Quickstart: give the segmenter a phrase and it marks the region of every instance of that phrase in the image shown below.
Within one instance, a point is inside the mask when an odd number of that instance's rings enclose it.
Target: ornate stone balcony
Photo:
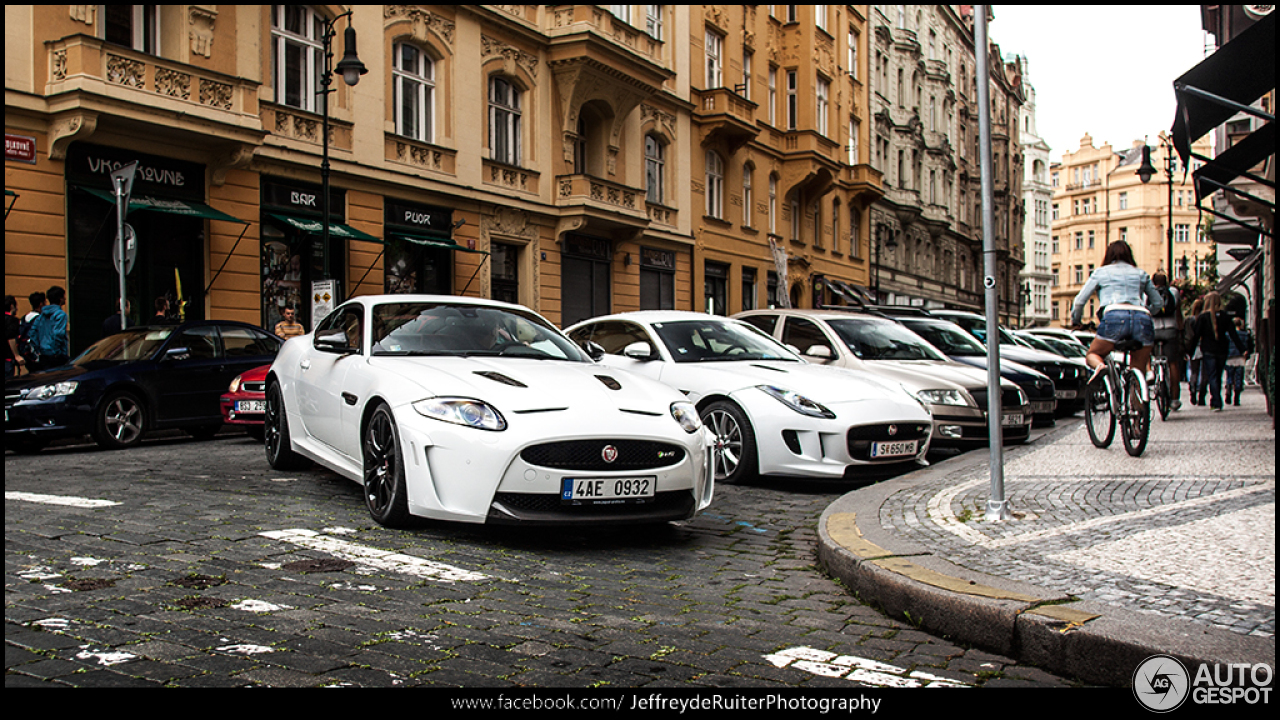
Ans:
[[[718,88],[707,90],[692,90],[690,99],[694,102],[693,120],[702,128],[703,144],[724,143],[731,153],[756,137],[760,130],[755,120],[755,111],[757,104],[740,96],[728,88]]]

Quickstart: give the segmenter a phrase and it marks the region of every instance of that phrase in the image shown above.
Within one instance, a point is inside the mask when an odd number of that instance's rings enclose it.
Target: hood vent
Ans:
[[[768,370],[785,374],[789,371],[777,367],[754,364],[751,366],[761,369]]]
[[[473,374],[504,384],[515,387],[523,388],[527,388],[528,386],[520,382],[498,372],[492,371],[477,371]]]
[[[621,390],[621,385],[617,380],[611,377],[603,375],[596,375],[595,377],[603,383],[607,387],[612,390]]]

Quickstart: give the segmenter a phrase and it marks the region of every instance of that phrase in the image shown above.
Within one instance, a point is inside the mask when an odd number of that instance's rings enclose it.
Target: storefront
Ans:
[[[611,304],[611,274],[612,244],[610,240],[572,233],[564,236],[561,275],[561,327],[567,327],[580,321],[609,313]]]
[[[298,320],[309,330],[314,326],[312,287],[316,281],[335,279],[334,305],[343,298],[341,283],[347,264],[347,243],[351,240],[381,242],[376,238],[345,224],[346,193],[343,189],[329,188],[329,242],[325,244],[321,187],[312,185],[263,177],[261,185],[261,274],[262,326],[271,330],[282,318],[284,309],[289,306],[296,307]]]
[[[117,231],[116,205],[109,173],[132,162],[138,162],[126,219],[136,236],[136,256],[125,283],[130,325],[152,321],[157,297],[169,302],[169,321],[204,318],[208,220],[248,223],[221,212],[205,203],[205,169],[203,165],[87,143],[75,143],[68,150],[65,173],[66,179],[68,314],[76,320],[69,325],[72,353],[78,352],[102,336],[103,321],[117,311],[120,280],[112,259]]]
[[[384,209],[384,292],[391,294],[411,293],[448,295],[453,293],[454,252],[479,252],[458,246],[452,238],[453,218],[451,209],[413,203],[386,197]]]

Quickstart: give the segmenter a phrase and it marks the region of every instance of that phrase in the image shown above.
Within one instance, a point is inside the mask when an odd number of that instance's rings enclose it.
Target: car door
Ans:
[[[229,383],[217,325],[198,325],[184,328],[170,337],[164,354],[160,359],[155,378],[156,392],[155,415],[160,425],[184,424],[220,420],[219,398]]]
[[[781,342],[798,349],[800,354],[809,362],[817,364],[828,364],[833,362],[836,357],[838,347],[833,339],[829,338],[818,324],[806,318],[794,317],[785,317],[782,331]],[[829,354],[825,357],[813,353],[821,353],[817,348],[827,348]]]
[[[351,399],[344,386],[348,371],[360,364],[363,358],[362,344],[364,319],[363,307],[358,304],[350,304],[337,309],[319,325],[312,337],[299,339],[293,342],[310,342],[312,346],[308,352],[296,356],[299,365],[296,370],[298,407],[307,435],[349,457],[353,457],[353,437],[358,438],[358,428],[344,428],[344,411]],[[342,349],[316,348],[315,340],[335,331],[346,334],[347,343]]]
[[[641,374],[656,380],[660,378],[662,363],[655,341],[640,324],[619,320],[606,320],[583,326],[570,334],[570,338],[581,346],[590,341],[599,345],[605,350],[605,356],[601,359],[601,363],[612,367],[617,367]],[[638,360],[624,355],[626,348],[638,342],[647,343],[651,349],[652,357],[648,360]]]

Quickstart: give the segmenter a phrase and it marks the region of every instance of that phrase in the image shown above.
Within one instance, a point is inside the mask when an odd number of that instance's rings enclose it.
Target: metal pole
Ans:
[[[126,281],[125,277],[128,266],[127,251],[127,246],[124,229],[127,199],[125,197],[125,189],[126,179],[122,177],[113,178],[115,187],[117,216],[117,237],[116,241],[119,253],[120,265],[117,269],[119,277],[118,283],[119,297],[119,308],[121,316],[120,330],[124,330],[127,326]]]
[[[1173,262],[1174,246],[1174,234],[1172,222],[1174,169],[1172,156],[1173,150],[1172,143],[1166,138],[1162,138],[1161,145],[1166,154],[1165,163],[1165,170],[1168,183],[1167,198],[1168,203],[1167,212],[1167,225],[1166,229],[1167,241],[1167,269],[1168,283],[1172,288],[1174,280]]]
[[[975,45],[977,65],[977,93],[979,124],[979,157],[981,177],[985,304],[987,331],[988,389],[988,416],[990,459],[990,497],[987,503],[985,519],[990,522],[1009,520],[1010,515],[1004,492],[1002,446],[1002,403],[1000,379],[998,303],[999,299],[997,255],[994,240],[993,177],[991,154],[990,101],[987,22],[988,6],[976,5],[975,10]]]

